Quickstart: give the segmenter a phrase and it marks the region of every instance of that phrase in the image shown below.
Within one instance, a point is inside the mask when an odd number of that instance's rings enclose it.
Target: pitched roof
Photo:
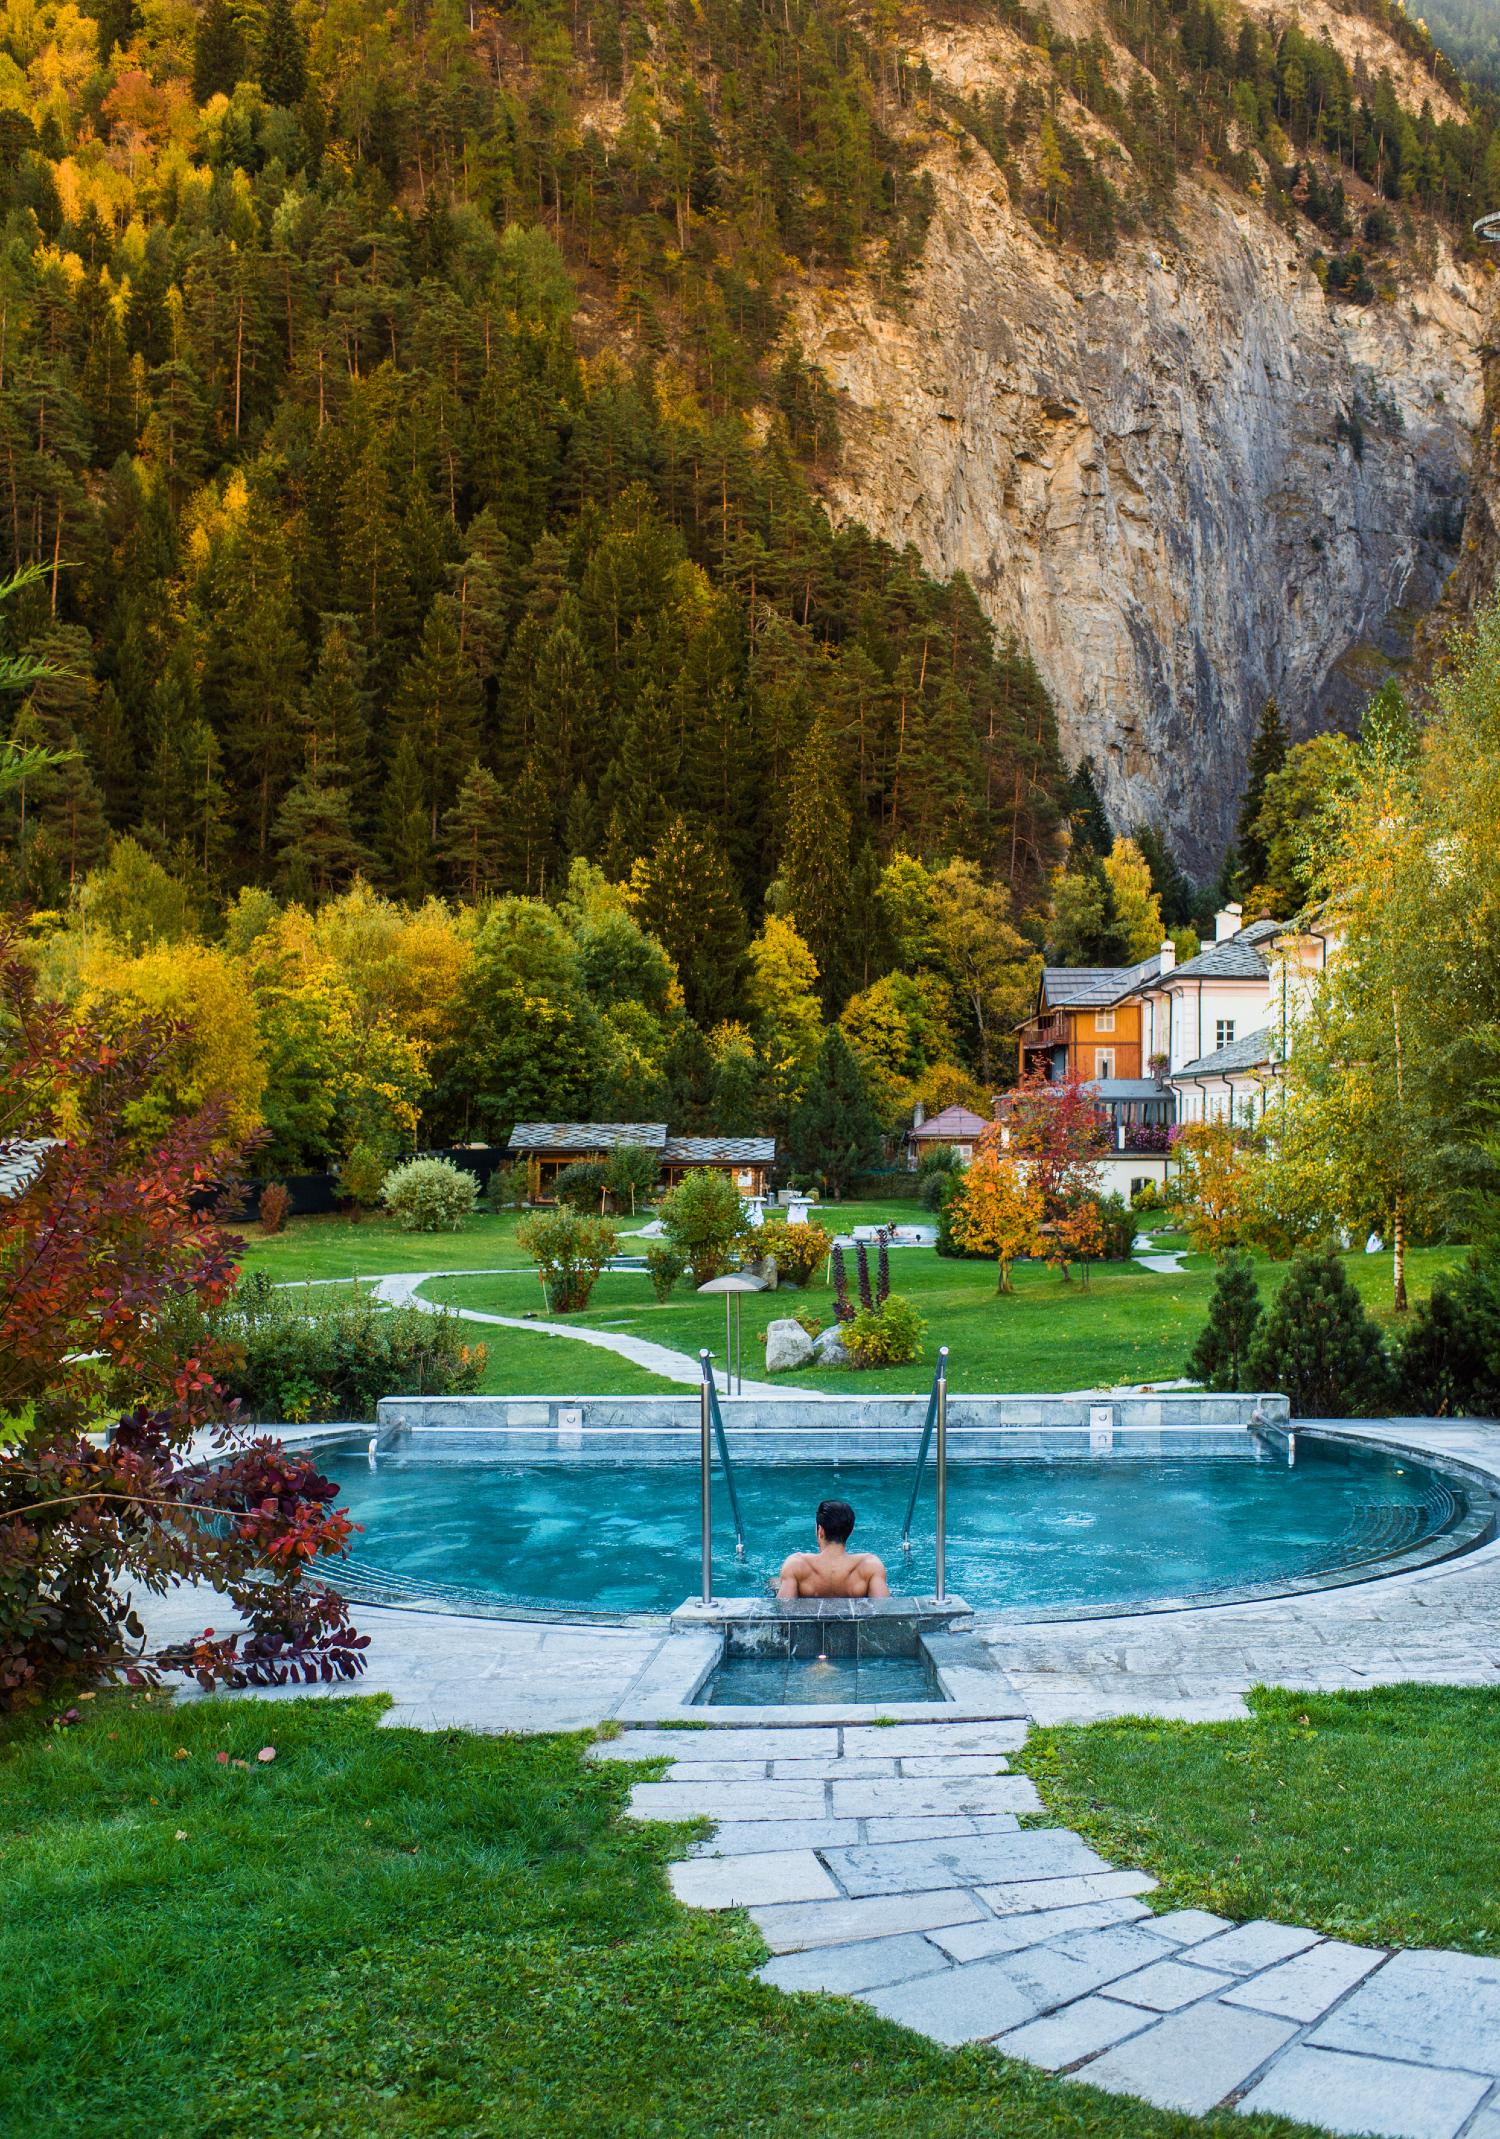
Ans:
[[[1231,937],[1209,946],[1194,957],[1175,967],[1163,980],[1169,984],[1179,977],[1239,979],[1269,978],[1269,966],[1262,948],[1287,929],[1285,923],[1267,919],[1250,924]]]
[[[1106,1007],[1119,1001],[1159,974],[1161,960],[1159,951],[1133,965],[1121,967],[1045,967],[1042,976],[1042,996],[1048,1007],[1084,1008]]]
[[[990,1125],[985,1118],[955,1102],[912,1129],[911,1134],[916,1137],[941,1141],[952,1139],[971,1140],[979,1135]]]
[[[638,1144],[660,1152],[667,1142],[667,1125],[663,1123],[528,1122],[515,1124],[511,1132],[508,1146],[513,1150],[556,1150],[582,1153],[609,1149],[621,1144]]]
[[[666,1162],[741,1165],[773,1165],[776,1155],[775,1138],[758,1136],[732,1137],[668,1136],[662,1154]]]
[[[61,1142],[59,1138],[46,1137],[37,1139],[15,1138],[0,1141],[0,1201],[13,1201],[26,1192],[39,1177],[48,1152]]]
[[[1173,1074],[1174,1079],[1187,1077],[1221,1075],[1253,1069],[1272,1062],[1271,1029],[1266,1027],[1237,1039],[1211,1053],[1185,1064]]]

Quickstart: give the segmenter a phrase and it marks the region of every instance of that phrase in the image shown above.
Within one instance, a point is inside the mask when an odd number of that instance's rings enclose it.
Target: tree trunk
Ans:
[[[1406,1284],[1405,1263],[1405,1226],[1403,1202],[1398,1194],[1393,1211],[1393,1304],[1395,1313],[1406,1313],[1409,1304]]]
[[[997,1291],[1002,1294],[1012,1293],[1013,1288],[1011,1278],[1011,1260],[1007,1256],[999,1260],[999,1278]]]

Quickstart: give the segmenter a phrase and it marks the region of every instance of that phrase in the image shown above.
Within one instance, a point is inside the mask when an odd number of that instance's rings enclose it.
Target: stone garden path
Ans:
[[[595,1760],[671,1759],[665,1779],[635,1785],[629,1811],[639,1820],[711,1817],[716,1832],[669,1872],[682,1902],[709,1910],[745,1906],[772,1951],[761,1978],[783,1991],[844,1993],[946,2046],[984,2040],[1005,2054],[1111,2092],[1200,2115],[1218,2106],[1278,2113],[1338,2131],[1424,2139],[1500,2139],[1500,1959],[1354,1946],[1293,1926],[1261,1921],[1237,1925],[1196,1909],[1153,1915],[1140,1897],[1156,1884],[1148,1875],[1114,1869],[1077,1835],[1060,1827],[1020,1828],[1020,1817],[1042,1809],[1031,1781],[1008,1768],[1028,1729],[1022,1717],[992,1722],[726,1728],[690,1734],[639,1728],[592,1748]]]
[[[697,1388],[702,1379],[700,1361],[688,1353],[647,1340],[618,1333],[543,1320],[507,1316],[451,1306],[445,1310],[469,1322],[565,1338],[614,1353],[667,1380]],[[387,1305],[413,1306],[432,1313],[444,1312],[442,1305],[422,1297],[420,1289],[426,1283],[456,1276],[486,1275],[495,1273],[438,1271],[387,1275],[370,1281],[373,1295]],[[737,1393],[756,1396],[774,1395],[815,1397],[818,1392],[792,1386],[780,1380],[774,1383],[746,1378]]]

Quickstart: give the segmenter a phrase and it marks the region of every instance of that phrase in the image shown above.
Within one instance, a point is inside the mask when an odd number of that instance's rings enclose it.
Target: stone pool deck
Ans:
[[[1043,1808],[1031,1782],[1008,1767],[1027,1736],[1025,1722],[726,1729],[696,1735],[635,1729],[592,1749],[595,1760],[670,1760],[662,1779],[634,1785],[629,1813],[639,1820],[711,1817],[715,1831],[669,1872],[680,1901],[704,1909],[746,1908],[772,1953],[760,1976],[785,1993],[842,1993],[947,2046],[986,2041],[1007,2056],[1164,2108],[1202,2115],[1217,2107],[1281,2113],[1335,2131],[1420,2139],[1500,2139],[1500,1961],[1440,1950],[1393,1952],[1347,1944],[1292,1925],[1231,1922],[1195,1909],[1152,1915],[1149,1876],[1115,1869],[1068,1829],[1019,1825]]]
[[[1070,1830],[1019,1825],[1041,1808],[1031,1782],[1009,1770],[1031,1724],[1143,1713],[1199,1720],[1237,1716],[1256,1682],[1327,1691],[1405,1680],[1500,1686],[1500,1540],[1457,1559],[1377,1580],[1250,1603],[1066,1621],[975,1621],[995,1668],[969,1678],[963,1706],[888,1725],[812,1709],[748,1725],[698,1710],[708,1729],[688,1735],[649,1727],[681,1711],[684,1653],[710,1636],[644,1625],[484,1618],[360,1606],[356,1617],[371,1639],[368,1674],[352,1686],[285,1690],[284,1697],[386,1691],[391,1725],[501,1732],[630,1725],[591,1758],[671,1761],[661,1779],[634,1786],[633,1817],[713,1819],[716,1831],[669,1874],[685,1905],[748,1908],[773,1954],[761,1974],[784,1992],[839,1991],[944,2044],[976,2042],[1113,2093],[1200,2115],[1215,2107],[1275,2111],[1334,2132],[1404,2139],[1500,2139],[1500,1959],[1352,1946],[1295,1925],[1233,1924],[1197,1911],[1152,1914],[1149,1876],[1113,1868]],[[1500,1423],[1390,1420],[1339,1429],[1500,1478]],[[182,1589],[143,1608],[155,1640],[216,1623],[212,1593]]]

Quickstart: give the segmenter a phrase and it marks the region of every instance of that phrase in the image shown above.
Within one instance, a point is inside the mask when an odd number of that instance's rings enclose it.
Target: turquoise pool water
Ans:
[[[955,1462],[950,1465],[947,1586],[978,1608],[1038,1611],[1151,1603],[1302,1576],[1365,1562],[1448,1526],[1464,1505],[1447,1481],[1420,1465],[1367,1451],[1320,1451],[1304,1441],[1297,1467],[1235,1459]],[[362,1533],[354,1545],[356,1593],[417,1603],[423,1593],[613,1612],[668,1611],[699,1590],[697,1468],[692,1462],[498,1462],[387,1455],[372,1472],[363,1454],[339,1451],[323,1457]],[[812,1544],[812,1511],[823,1496],[848,1499],[857,1512],[854,1542],[884,1557],[894,1590],[920,1595],[933,1589],[931,1472],[914,1525],[914,1551],[903,1558],[898,1538],[911,1475],[908,1463],[737,1464],[748,1557],[737,1563],[722,1477],[715,1481],[717,1595],[761,1593],[787,1553]]]

